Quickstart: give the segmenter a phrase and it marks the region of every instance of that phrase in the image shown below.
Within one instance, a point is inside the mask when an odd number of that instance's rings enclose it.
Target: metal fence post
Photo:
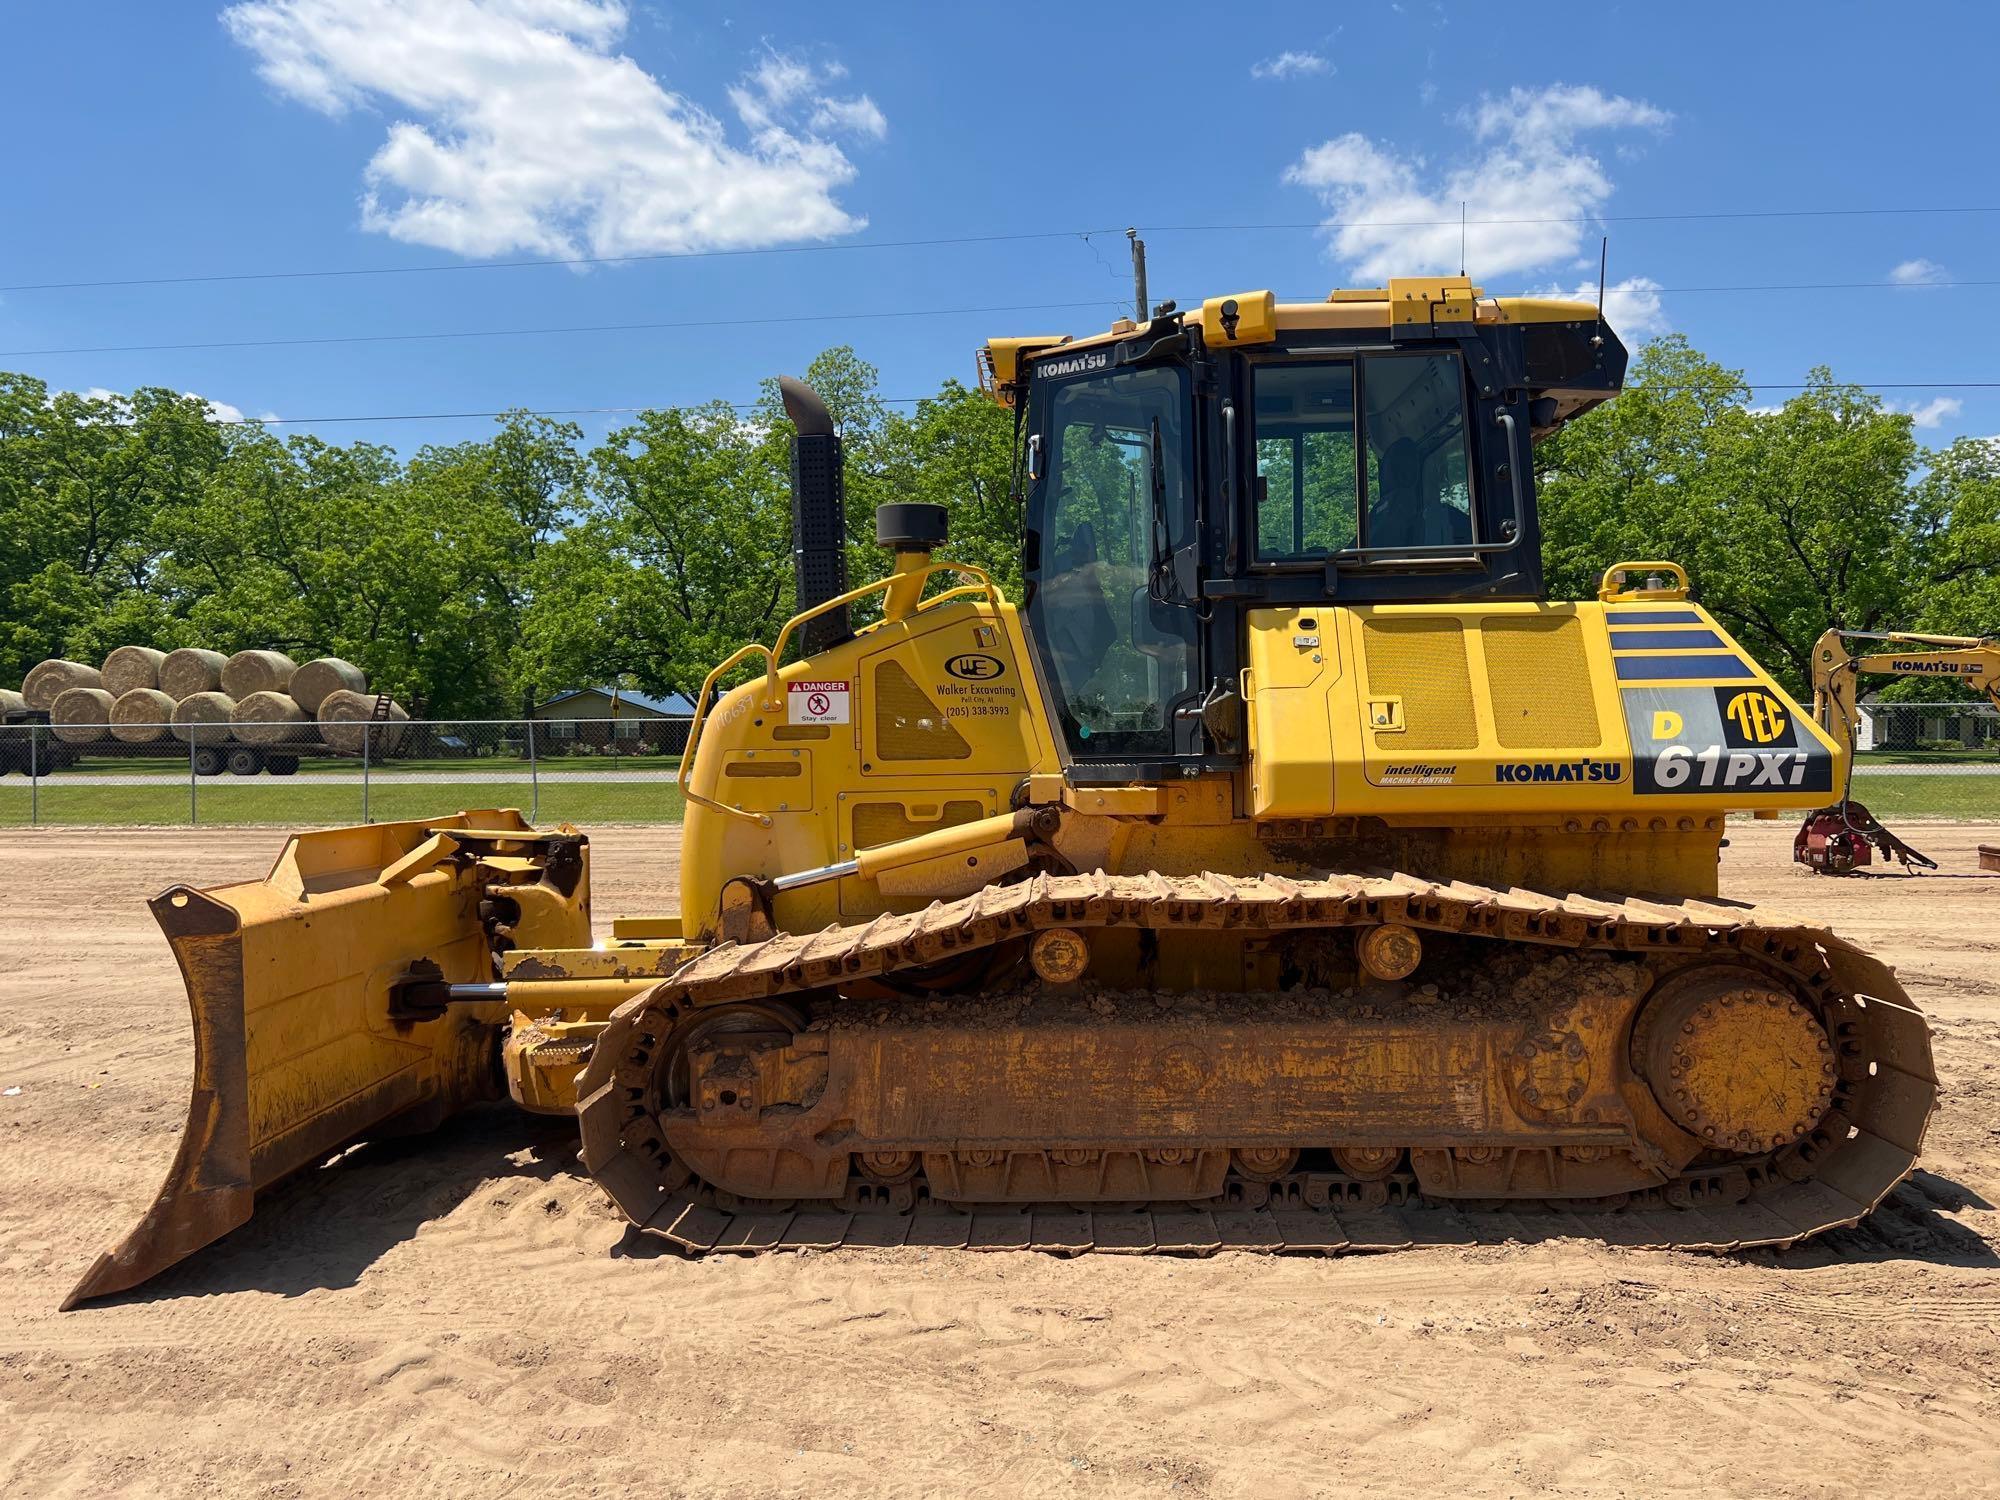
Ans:
[[[199,731],[191,725],[188,744],[189,764],[190,820],[191,826],[198,826],[198,805],[196,757],[198,753]]]
[[[539,791],[538,770],[534,732],[534,720],[525,721],[525,728],[531,783],[531,808],[530,823],[539,822]]]
[[[31,807],[31,827],[39,824],[39,726],[30,722],[28,727],[30,747]]]
[[[362,725],[362,802],[363,824],[372,823],[370,812],[370,745],[372,722],[364,721]]]

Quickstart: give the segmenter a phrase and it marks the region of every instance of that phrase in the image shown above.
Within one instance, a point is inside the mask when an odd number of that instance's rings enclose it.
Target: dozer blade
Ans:
[[[425,821],[318,831],[292,837],[266,879],[207,890],[173,886],[149,903],[178,960],[187,990],[194,1040],[193,1085],[184,1133],[168,1176],[140,1223],[92,1265],[63,1306],[132,1288],[250,1219],[258,1192],[362,1137],[427,1128],[464,1103],[499,1093],[495,1026],[505,1006],[436,1004],[436,981],[492,981],[491,951],[479,911],[488,883],[546,844],[516,813],[481,811]],[[570,886],[554,903],[587,924],[587,897],[578,848]],[[433,1000],[414,1010],[406,1001],[415,992]],[[429,988],[410,989],[412,970]]]

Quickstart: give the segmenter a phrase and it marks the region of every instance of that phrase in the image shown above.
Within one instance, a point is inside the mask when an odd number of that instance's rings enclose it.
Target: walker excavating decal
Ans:
[[[1625,688],[1623,698],[1634,763],[1634,791],[1641,795],[1810,790],[1832,791],[1832,757],[1824,745],[1798,722],[1782,699],[1763,689],[1733,685]]]

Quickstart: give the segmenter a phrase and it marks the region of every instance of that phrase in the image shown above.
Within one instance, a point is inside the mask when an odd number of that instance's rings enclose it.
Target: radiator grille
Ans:
[[[908,805],[901,801],[861,802],[853,808],[852,838],[854,851],[867,849],[974,821],[984,816],[983,804],[975,800],[955,800],[944,803],[937,818],[918,822],[909,816]]]
[[[941,808],[934,802],[919,806],[925,813],[937,807],[937,817],[919,819],[910,817],[909,805],[902,801],[871,801],[853,805],[850,852],[879,846],[977,820],[986,815],[985,805],[978,800],[957,799],[944,802]],[[875,882],[848,877],[840,882],[839,899],[842,915],[850,919],[877,916],[891,909],[892,902],[882,894]]]
[[[1462,631],[1455,620],[1415,618],[1370,618],[1363,627],[1369,695],[1402,697],[1406,731],[1376,738],[1378,753],[1477,748],[1478,735]]]
[[[1590,679],[1581,622],[1574,616],[1555,618],[1489,618],[1480,625],[1499,745],[1516,749],[1592,749],[1602,744],[1602,731]]]
[[[873,681],[877,757],[883,761],[950,760],[968,758],[972,752],[970,744],[946,720],[942,711],[897,662],[887,660],[876,667]]]

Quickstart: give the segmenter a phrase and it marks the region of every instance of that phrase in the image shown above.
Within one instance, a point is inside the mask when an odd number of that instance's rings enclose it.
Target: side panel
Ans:
[[[959,598],[868,627],[845,643],[781,670],[774,687],[761,675],[724,695],[705,724],[690,775],[690,791],[730,809],[722,812],[691,801],[686,815],[682,867],[682,912],[691,935],[714,930],[723,885],[734,876],[770,877],[838,862],[877,842],[880,830],[918,832],[1006,809],[1014,789],[1031,773],[1060,769],[1015,608]],[[774,913],[787,930],[812,930],[854,916],[914,907],[957,890],[884,891],[873,881],[849,879],[785,893]]]
[[[1617,817],[1622,831],[1679,829],[1732,810],[1816,808],[1845,780],[1842,754],[1800,707],[1697,605],[1676,601],[1663,604],[1498,604],[1482,607],[1392,606],[1251,610],[1249,682],[1254,766],[1249,801],[1252,816],[1266,819],[1361,815],[1437,823],[1442,815]]]

